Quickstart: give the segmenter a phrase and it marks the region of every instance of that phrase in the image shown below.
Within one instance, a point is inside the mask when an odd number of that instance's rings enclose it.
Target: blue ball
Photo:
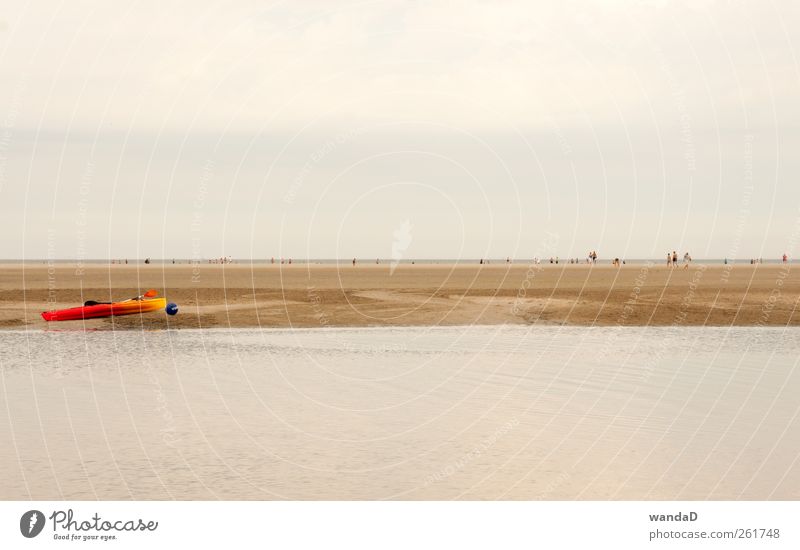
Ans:
[[[168,315],[176,315],[178,312],[178,307],[176,303],[171,302],[166,305],[166,306],[165,310]]]

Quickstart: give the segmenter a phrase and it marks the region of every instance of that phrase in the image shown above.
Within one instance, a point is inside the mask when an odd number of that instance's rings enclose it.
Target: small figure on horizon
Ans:
[[[677,266],[678,257],[676,251],[673,251],[672,256],[672,266],[675,267]]]
[[[788,256],[785,252],[782,257],[782,261],[784,264],[788,262]]]
[[[692,259],[689,253],[687,251],[684,255],[683,259],[684,265],[684,269],[688,269],[690,263]]]
[[[354,257],[352,261],[352,265],[355,266],[356,264],[356,258]]]

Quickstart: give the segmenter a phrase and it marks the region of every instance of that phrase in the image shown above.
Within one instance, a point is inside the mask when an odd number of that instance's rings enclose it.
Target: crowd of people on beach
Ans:
[[[229,257],[223,257],[211,259],[208,260],[208,263],[213,264],[229,264],[233,263],[232,257],[228,256]]]
[[[549,263],[555,265],[560,263],[564,264],[577,265],[582,263],[579,258],[570,258],[566,261],[557,256],[549,258]],[[679,258],[676,250],[666,253],[667,267],[676,268],[679,264]],[[231,264],[235,262],[231,256],[205,260],[210,264]],[[589,252],[583,263],[587,265],[594,265],[598,263],[598,254],[594,250]],[[688,269],[692,261],[691,254],[687,250],[682,257],[682,265],[684,269]],[[286,259],[281,258],[277,261],[273,256],[270,260],[270,264],[291,265],[294,261],[290,258]],[[611,262],[611,266],[620,267],[626,264],[626,260],[616,257]],[[110,264],[129,264],[128,259],[112,259]],[[749,260],[750,265],[755,265],[763,263],[763,258],[755,258]],[[788,254],[784,253],[781,258],[782,263],[786,264],[790,261]],[[539,265],[543,262],[538,256],[534,256],[532,260],[533,264]],[[479,265],[490,265],[490,259],[479,259]],[[504,263],[511,265],[514,261],[509,255]],[[352,258],[352,265],[356,266],[358,258]],[[379,266],[382,261],[378,257],[374,263]],[[150,258],[146,258],[143,263],[151,264]],[[729,259],[725,258],[723,262],[726,266],[729,263]],[[410,261],[411,265],[415,265],[416,261]],[[172,264],[177,263],[174,258]]]

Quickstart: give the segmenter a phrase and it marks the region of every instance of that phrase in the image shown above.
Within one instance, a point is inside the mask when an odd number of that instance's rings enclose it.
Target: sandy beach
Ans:
[[[547,324],[618,326],[666,325],[757,326],[800,325],[796,309],[800,291],[800,277],[790,265],[707,265],[695,263],[689,269],[669,268],[662,264],[629,264],[620,268],[604,265],[529,265],[522,263],[491,265],[399,265],[392,271],[389,265],[312,264],[276,265],[215,264],[184,265],[50,265],[42,264],[8,265],[0,267],[0,328],[44,328],[41,311],[77,306],[88,300],[122,300],[152,287],[182,308],[176,317],[155,314],[86,321],[86,328],[298,327]],[[80,322],[54,324],[64,328]]]

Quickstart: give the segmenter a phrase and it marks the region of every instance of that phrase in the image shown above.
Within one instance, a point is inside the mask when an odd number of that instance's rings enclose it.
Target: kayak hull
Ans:
[[[129,301],[78,307],[60,310],[44,312],[41,314],[44,320],[49,321],[61,321],[78,320],[146,313],[161,310],[166,307],[166,298],[153,298],[155,299],[133,300]]]

